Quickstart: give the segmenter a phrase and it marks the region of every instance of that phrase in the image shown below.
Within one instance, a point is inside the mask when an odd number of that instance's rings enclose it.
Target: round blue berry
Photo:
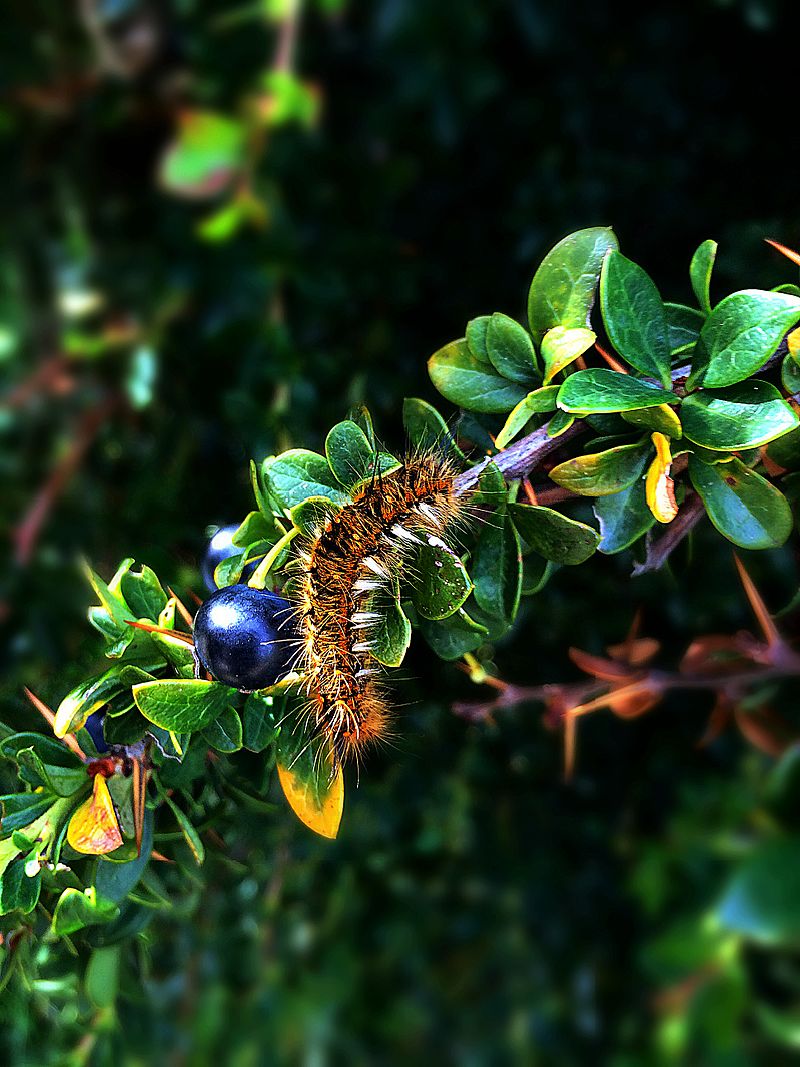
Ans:
[[[211,595],[198,610],[194,622],[194,638],[196,654],[203,667],[218,681],[243,691],[252,691],[270,686],[287,672],[295,646],[291,617],[292,610],[288,601],[272,593],[239,584],[221,589]]]
[[[109,746],[105,739],[103,727],[103,722],[105,717],[104,713],[98,712],[93,712],[88,718],[83,728],[88,732],[96,749],[99,754],[103,754],[109,750]]]

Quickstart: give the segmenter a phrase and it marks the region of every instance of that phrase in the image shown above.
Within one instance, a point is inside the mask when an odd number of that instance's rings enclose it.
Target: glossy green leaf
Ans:
[[[710,280],[718,248],[717,241],[709,239],[701,244],[693,255],[690,266],[690,277],[693,291],[700,307],[707,315],[711,312],[710,289]]]
[[[431,380],[440,393],[453,403],[468,410],[486,413],[501,413],[509,411],[526,395],[526,390],[518,384],[511,382],[495,372],[493,367],[478,360],[472,353],[463,339],[449,343],[429,358],[428,367]]]
[[[275,530],[275,524],[271,517],[267,517],[260,511],[253,511],[248,514],[233,534],[231,538],[233,545],[244,549],[257,542],[264,540],[272,542],[276,539]]]
[[[556,374],[563,370],[592,347],[596,340],[596,333],[585,327],[577,327],[555,326],[546,333],[541,344],[541,354],[545,366],[544,385],[548,384]]]
[[[468,652],[476,650],[487,639],[488,629],[476,622],[463,608],[442,622],[420,620],[420,630],[433,651],[443,660],[450,661],[458,659]]]
[[[252,752],[262,752],[277,736],[277,724],[283,716],[286,703],[285,694],[269,694],[255,693],[248,696],[242,712],[242,746]]]
[[[119,908],[117,904],[100,896],[92,885],[83,892],[71,887],[64,890],[59,898],[54,911],[51,928],[54,935],[62,936],[74,933],[88,926],[110,922],[119,915]]]
[[[800,470],[800,426],[775,440],[771,441],[767,447],[767,455],[775,463],[789,470]]]
[[[48,792],[26,792],[0,796],[0,804],[2,808],[2,819],[0,823],[0,833],[6,835],[27,826],[46,812],[54,803],[55,795]]]
[[[238,696],[237,691],[214,681],[178,679],[149,682],[133,687],[133,694],[137,706],[146,719],[167,730],[177,733],[191,732],[202,729],[214,721]]]
[[[487,334],[491,316],[485,315],[474,318],[468,323],[465,333],[465,339],[468,347],[473,356],[480,362],[487,364],[491,363],[488,352],[487,343]]]
[[[689,471],[692,482],[702,499],[711,522],[726,538],[742,548],[759,549],[777,547],[785,542],[792,530],[792,514],[787,500],[776,487],[735,458],[723,463],[707,464],[692,454],[689,463]]]
[[[418,398],[406,398],[403,402],[403,425],[412,446],[426,450],[434,449],[439,453],[454,460],[460,465],[465,462],[464,454],[458,446],[444,418],[430,403]]]
[[[162,792],[163,798],[173,814],[180,830],[188,846],[196,864],[201,867],[205,859],[205,848],[198,832],[186,814],[167,793]]]
[[[594,512],[599,524],[601,539],[597,549],[602,553],[611,554],[624,550],[636,541],[654,525],[655,519],[647,505],[644,479],[640,476],[627,488],[613,495],[598,497],[593,506]],[[646,459],[642,459],[641,472],[643,474]]]
[[[328,464],[339,482],[349,490],[371,474],[375,466],[375,453],[362,429],[349,419],[335,425],[326,436],[325,449]]]
[[[349,502],[349,495],[341,487],[331,469],[326,458],[316,453],[303,449],[291,449],[276,457],[267,459],[262,466],[262,474],[267,488],[282,504],[284,508],[290,509],[312,496],[326,497],[335,503],[344,504]]]
[[[372,655],[383,665],[392,667],[399,666],[402,662],[411,640],[411,625],[401,606],[398,586],[396,582],[391,590],[380,590],[370,601],[370,610],[379,613],[380,619],[371,633]]]
[[[337,836],[344,804],[344,788],[341,766],[334,767],[329,746],[325,739],[309,733],[302,722],[286,721],[282,727],[278,736],[276,758],[280,784],[292,809],[305,825],[322,836],[332,839]]]
[[[720,390],[703,390],[686,397],[681,406],[681,419],[685,436],[692,442],[714,450],[732,451],[759,446],[773,440],[797,426],[800,421],[791,406],[784,401],[775,387],[763,381],[751,380]]]
[[[623,373],[604,368],[594,368],[572,373],[561,387],[557,399],[559,407],[568,412],[579,414],[625,411],[675,402],[676,398],[672,393]]]
[[[577,456],[559,464],[550,471],[549,476],[556,484],[582,495],[593,496],[604,496],[617,493],[629,487],[641,477],[644,463],[653,450],[649,442],[615,446],[605,451]]]
[[[554,438],[559,436],[572,426],[575,420],[575,416],[563,410],[558,410],[553,415],[546,427],[548,437]]]
[[[471,575],[474,586],[475,602],[490,616],[509,622],[515,617],[521,593],[522,559],[519,537],[513,524],[501,513],[496,513],[488,518],[481,530],[471,561]]]
[[[787,836],[761,842],[739,866],[731,878],[716,911],[718,920],[725,928],[759,944],[769,946],[796,946],[800,941],[800,837]]]
[[[615,348],[629,364],[644,374],[658,379],[665,387],[669,387],[671,355],[666,313],[656,286],[644,270],[617,251],[611,250],[604,260],[600,280],[600,298],[603,320],[609,337]]]
[[[486,349],[490,362],[503,377],[529,386],[540,379],[537,356],[530,336],[526,329],[517,322],[504,314],[497,312],[490,317],[486,333]]]
[[[411,598],[415,608],[423,618],[430,620],[441,620],[449,617],[461,607],[472,590],[472,583],[460,558],[444,542],[434,537],[429,537],[418,553],[414,569],[414,577],[411,589]]]
[[[571,233],[549,251],[534,275],[528,298],[528,317],[533,337],[539,342],[549,330],[556,326],[575,327],[587,327],[604,258],[608,252],[618,247],[617,240],[610,228],[594,227]]]
[[[528,394],[510,413],[504,425],[495,440],[495,444],[498,449],[503,449],[516,437],[535,414],[555,410],[559,386],[545,386]]]
[[[800,394],[800,366],[791,354],[786,356],[782,362],[781,369],[781,381],[784,388],[788,394],[793,395]]]
[[[243,739],[242,722],[237,711],[228,705],[216,719],[202,730],[202,736],[209,746],[220,752],[227,753],[235,752],[242,748]]]
[[[116,666],[111,668],[100,676],[81,683],[62,700],[56,712],[53,730],[56,736],[60,738],[81,728],[92,713],[105,705],[112,699],[135,684],[152,679],[152,675],[133,665]]]
[[[800,299],[791,295],[753,289],[734,293],[721,301],[706,320],[701,332],[703,351],[702,359],[693,370],[690,382],[693,386],[722,387],[744,381],[760,369],[775,352],[784,336],[800,319]]]
[[[659,432],[671,438],[678,439],[683,436],[682,424],[674,409],[665,404],[659,406],[620,412],[622,419],[635,426],[643,427],[652,432]]]
[[[687,356],[697,343],[706,317],[701,311],[683,304],[666,302],[664,305],[667,317],[669,343],[672,357],[685,352]]]
[[[31,876],[26,873],[26,858],[22,857],[9,863],[0,878],[0,914],[5,914],[12,911],[18,911],[24,914],[30,914],[37,905],[41,890],[41,871]]]
[[[520,536],[533,550],[546,559],[559,564],[574,565],[584,562],[596,551],[600,539],[597,531],[585,524],[546,507],[523,504],[509,504],[509,513]]]

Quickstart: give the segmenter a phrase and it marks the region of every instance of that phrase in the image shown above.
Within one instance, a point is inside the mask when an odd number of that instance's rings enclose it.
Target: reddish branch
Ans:
[[[750,743],[774,756],[796,739],[796,733],[788,722],[767,706],[745,712],[741,708],[744,695],[764,683],[800,677],[800,655],[783,639],[747,573],[737,558],[739,574],[762,634],[708,635],[695,639],[684,654],[677,671],[672,672],[648,666],[660,647],[656,641],[631,634],[623,644],[609,647],[607,657],[598,657],[577,649],[570,649],[570,658],[589,678],[570,683],[518,687],[492,678],[493,697],[484,701],[454,703],[453,712],[471,722],[490,721],[496,712],[533,702],[545,704],[545,722],[549,727],[565,729],[565,771],[569,776],[574,766],[577,719],[594,711],[608,709],[621,719],[635,718],[653,709],[669,691],[696,690],[714,693],[716,699],[702,743],[707,743],[732,721]]]
[[[115,405],[114,400],[85,413],[78,424],[74,438],[65,456],[57,463],[44,484],[39,490],[23,518],[12,533],[15,550],[14,557],[17,564],[24,566],[29,562],[45,522],[52,508],[77,469]]]

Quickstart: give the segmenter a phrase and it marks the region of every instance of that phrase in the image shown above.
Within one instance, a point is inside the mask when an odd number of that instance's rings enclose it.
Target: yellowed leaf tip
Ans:
[[[318,800],[310,784],[303,781],[289,768],[278,763],[277,769],[280,783],[288,803],[295,815],[310,829],[321,836],[330,839],[336,839],[342,816],[344,801],[344,784],[342,770],[338,767],[324,797]]]
[[[94,777],[93,793],[75,812],[70,821],[67,832],[67,841],[74,850],[84,854],[99,855],[109,853],[122,845],[123,841],[117,817],[106,779],[99,774]]]

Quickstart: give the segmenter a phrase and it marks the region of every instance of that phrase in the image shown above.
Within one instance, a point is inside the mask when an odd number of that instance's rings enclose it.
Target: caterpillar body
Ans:
[[[436,453],[420,452],[407,455],[398,468],[365,481],[354,489],[351,502],[328,516],[301,540],[295,560],[291,594],[300,641],[297,669],[305,676],[309,714],[314,730],[330,742],[335,762],[359,755],[366,746],[387,736],[389,709],[382,677],[384,669],[374,656],[375,631],[382,617],[374,609],[375,598],[391,586],[424,543],[441,544],[441,538],[454,530],[464,516],[464,502],[454,489],[456,466]]]

